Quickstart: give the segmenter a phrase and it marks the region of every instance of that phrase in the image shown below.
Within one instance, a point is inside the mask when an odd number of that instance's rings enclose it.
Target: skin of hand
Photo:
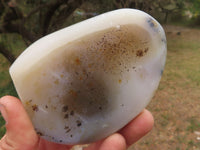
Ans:
[[[31,122],[20,100],[14,97],[10,96],[5,96],[0,99],[0,110],[2,115],[6,122],[6,133],[0,141],[0,150],[70,150],[74,145],[63,145],[47,141],[41,138],[37,135]],[[145,109],[135,118],[121,130],[102,140],[91,144],[83,150],[126,150],[128,146],[132,145],[134,143],[146,134],[152,129],[154,122],[153,116],[149,111]]]

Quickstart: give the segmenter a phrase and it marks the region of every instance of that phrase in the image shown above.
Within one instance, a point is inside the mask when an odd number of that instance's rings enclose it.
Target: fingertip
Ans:
[[[4,96],[0,98],[0,104],[6,107],[7,109],[7,107],[10,108],[10,106],[16,105],[17,103],[17,105],[21,104],[21,101],[17,98],[12,96],[6,95],[8,96]]]
[[[22,123],[26,124],[27,122],[30,123],[29,117],[28,116],[21,102],[18,98],[11,96],[5,96],[0,99],[0,106],[1,104],[4,108],[6,113],[7,119],[8,120],[10,125],[9,126],[16,124],[15,125],[15,127],[17,123],[22,124]]]
[[[114,134],[106,138],[101,145],[100,150],[125,150],[126,148],[126,142],[124,138],[121,134],[117,133]]]
[[[8,114],[9,110],[13,110],[13,103],[20,103],[17,101],[20,101],[16,98],[11,96],[2,96],[4,97],[0,98],[0,110],[3,117],[6,122],[6,126],[7,125],[9,118]]]
[[[23,110],[23,106],[21,105],[21,101],[18,99],[12,96],[2,96],[4,97],[0,98],[0,107],[1,113],[6,122],[6,126],[7,124],[11,119],[12,118],[17,118],[18,112],[22,112],[20,111]]]
[[[20,100],[12,96],[5,96],[0,99],[1,112],[3,116],[6,121],[6,136],[8,140],[13,142],[11,143],[23,143],[29,145],[30,145],[37,142],[38,138],[37,134],[36,134],[28,115],[25,110]],[[25,142],[24,139],[28,139],[27,140],[31,139],[32,141],[33,142],[26,141],[26,143],[23,142]]]
[[[147,133],[152,130],[152,129],[154,125],[154,118],[151,112],[146,109],[144,109],[141,115],[142,115],[143,119],[144,119],[146,124],[148,124],[144,127],[147,127],[145,129],[146,133]]]
[[[141,113],[128,124],[122,129],[118,132],[120,133],[125,137],[127,145],[129,146],[134,143],[148,133],[153,127],[154,123],[154,119],[152,115],[148,110],[144,109]]]
[[[115,133],[111,135],[103,140],[90,144],[88,147],[84,148],[84,150],[98,150],[96,149],[101,150],[126,150],[126,142],[124,138],[121,134],[117,133]]]

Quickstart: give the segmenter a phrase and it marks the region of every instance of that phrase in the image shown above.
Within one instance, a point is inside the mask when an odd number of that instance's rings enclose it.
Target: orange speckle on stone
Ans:
[[[155,26],[153,27],[157,27],[159,25],[155,22],[157,21],[152,20],[151,23]]]
[[[144,76],[141,72],[140,77],[142,80],[144,77]]]
[[[143,50],[139,49],[141,50],[137,50],[136,55],[138,57],[142,57],[144,54]]]
[[[77,92],[73,91],[75,90],[70,90],[69,93],[71,95],[74,97],[77,97]]]
[[[144,52],[147,53],[149,49],[148,47],[146,48],[145,48]]]
[[[57,85],[59,84],[59,80],[57,79],[53,82]]]
[[[65,75],[61,74],[60,77],[63,78],[64,76]]]
[[[118,82],[121,83],[122,81],[123,80],[119,79]]]
[[[34,111],[38,111],[38,107],[35,103],[32,107],[33,112]]]
[[[91,88],[92,86],[93,88],[93,83],[91,82],[86,85]]]
[[[25,104],[25,105],[30,106],[30,105],[32,101],[33,100],[28,100],[30,101],[26,101]]]
[[[76,58],[75,61],[76,65],[80,65],[81,63],[80,59],[78,58]]]
[[[89,64],[88,67],[91,68],[92,66],[92,64]]]
[[[26,105],[30,105],[30,102],[28,101],[25,102]]]

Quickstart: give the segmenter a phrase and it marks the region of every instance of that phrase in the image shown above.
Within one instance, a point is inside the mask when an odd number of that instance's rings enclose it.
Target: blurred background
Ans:
[[[134,8],[142,10],[150,14],[162,24],[166,33],[168,44],[168,53],[166,67],[159,87],[153,99],[147,108],[151,111],[155,119],[155,125],[152,131],[145,137],[131,147],[130,150],[200,150],[200,0],[0,0],[0,96],[9,95],[17,96],[16,92],[8,72],[10,66],[21,52],[32,43],[43,36],[57,30],[75,23],[111,10],[122,8]],[[0,138],[4,135],[5,131],[4,120],[0,116]]]

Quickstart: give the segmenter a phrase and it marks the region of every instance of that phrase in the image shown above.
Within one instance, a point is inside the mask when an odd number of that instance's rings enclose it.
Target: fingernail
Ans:
[[[3,106],[0,102],[0,110],[1,114],[3,117],[7,125],[7,123],[8,123],[6,110],[4,104]]]

